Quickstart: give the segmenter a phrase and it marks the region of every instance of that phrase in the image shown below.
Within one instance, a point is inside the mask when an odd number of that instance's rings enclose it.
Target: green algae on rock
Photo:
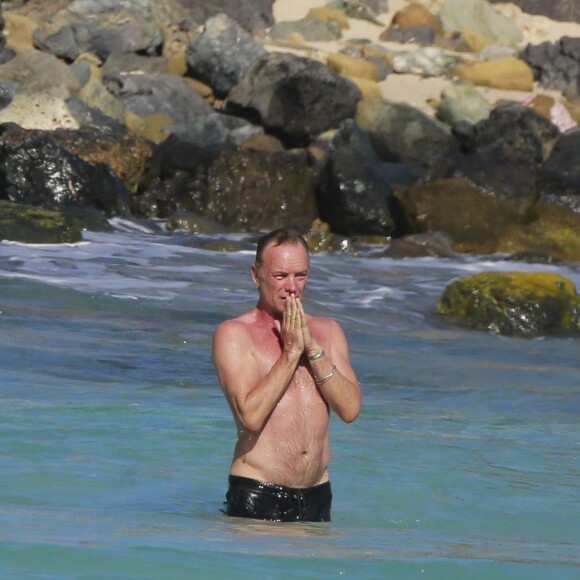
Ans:
[[[0,200],[0,239],[30,243],[74,243],[82,240],[82,233],[80,227],[67,216],[57,211],[53,211],[31,206]]]
[[[447,286],[435,309],[436,313],[447,316],[455,323],[479,330],[485,330],[499,334],[530,337],[546,334],[580,332],[580,298],[572,281],[561,275],[545,272],[532,273],[526,272],[485,272],[453,281]]]

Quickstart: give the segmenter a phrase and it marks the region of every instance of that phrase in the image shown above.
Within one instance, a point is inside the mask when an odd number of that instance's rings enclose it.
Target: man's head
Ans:
[[[252,276],[260,291],[259,306],[273,316],[280,316],[284,308],[284,302],[291,294],[301,299],[308,280],[309,262],[308,246],[304,238],[295,229],[277,229],[263,236],[258,242],[255,263],[252,267]]]

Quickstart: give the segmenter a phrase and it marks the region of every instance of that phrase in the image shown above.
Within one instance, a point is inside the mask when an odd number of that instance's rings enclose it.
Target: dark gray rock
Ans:
[[[184,78],[169,74],[134,74],[111,75],[102,79],[107,89],[114,95],[121,100],[126,109],[140,116],[145,116],[162,113],[169,115],[178,122],[185,122],[193,116],[212,112],[213,108],[200,96]]]
[[[429,117],[421,111],[407,104],[391,102],[381,98],[371,97],[364,100],[358,110],[356,119],[358,124],[368,133],[375,149],[382,160],[387,162],[419,164],[426,166],[433,166],[445,155],[456,149],[457,145],[449,127],[445,124]]]
[[[568,37],[563,37],[555,43],[547,42],[536,45],[529,45],[519,54],[519,58],[525,61],[533,71],[534,77],[543,87],[563,91],[571,87],[578,91],[580,90],[580,38]]]
[[[352,82],[342,77],[328,67],[314,60],[289,54],[272,53],[255,61],[229,95],[225,107],[226,111],[232,115],[244,117],[254,124],[260,125],[288,146],[304,146],[320,134],[330,129],[337,128],[342,121],[354,117],[361,94]]]
[[[576,129],[560,135],[547,161],[542,165],[537,182],[537,193],[540,200],[564,206],[580,215],[580,129]]]
[[[209,167],[204,215],[237,231],[257,231],[282,227],[289,224],[301,227],[309,227],[316,215],[315,190],[316,180],[314,172],[308,167],[306,156],[286,152],[276,153],[246,149],[241,149],[220,154]]]
[[[178,2],[186,8],[196,22],[202,24],[209,18],[221,13],[225,14],[235,21],[248,32],[255,34],[261,34],[268,28],[274,24],[273,9],[274,0],[213,0],[209,2],[206,0],[178,0]]]
[[[351,120],[344,122],[332,141],[325,165],[319,177],[318,200],[320,217],[329,224],[333,232],[346,236],[367,235],[389,236],[395,234],[398,228],[395,220],[400,214],[389,184],[380,170],[381,162],[372,145],[368,135]]]
[[[264,133],[263,129],[243,119],[222,114],[218,112],[193,116],[183,123],[167,126],[167,131],[176,135],[185,141],[202,146],[209,146],[229,143],[237,146],[247,139]]]
[[[88,106],[86,103],[77,97],[73,96],[67,100],[67,105],[71,114],[78,123],[80,127],[90,127],[116,135],[123,135],[127,132],[125,126],[96,108]]]
[[[30,243],[52,244],[57,243],[73,243],[82,240],[82,232],[79,224],[61,212],[48,210],[36,207],[8,202],[0,200],[0,240],[9,240]]]
[[[139,12],[106,11],[96,14],[86,14],[81,17],[72,11],[70,6],[58,12],[53,19],[41,25],[34,31],[33,38],[35,46],[44,52],[48,52],[60,58],[72,61],[85,52],[92,52],[104,59],[114,52],[142,52],[152,55],[158,53],[163,40],[161,32],[153,23],[147,22]]]
[[[5,124],[0,127],[0,197],[9,201],[55,209],[62,205],[88,205],[99,209],[107,215],[126,214],[128,207],[128,193],[124,185],[105,163],[92,164],[53,142],[49,131],[25,130],[15,125]]]
[[[521,8],[523,12],[531,14],[545,16],[553,20],[560,21],[580,22],[580,5],[577,0],[552,0],[548,2],[545,0],[511,0],[511,2]],[[489,0],[491,4],[499,3],[503,3],[503,0]]]
[[[12,82],[8,81],[0,81],[0,111],[6,107],[10,104],[17,93],[19,88],[17,83]]]
[[[475,185],[482,191],[502,199],[526,199],[531,200],[535,197],[536,181],[540,167],[544,160],[551,145],[559,134],[558,128],[548,120],[529,108],[516,104],[508,104],[493,109],[489,117],[474,124],[463,122],[455,124],[453,131],[460,145],[460,151],[451,153],[440,160],[427,174],[426,180],[434,180],[446,178],[458,178],[466,180]]]
[[[189,75],[211,86],[217,95],[224,96],[237,84],[244,73],[257,58],[266,54],[265,50],[257,41],[236,22],[225,14],[219,14],[207,20],[202,34],[188,45],[186,55]]]
[[[408,258],[429,257],[450,258],[457,255],[453,248],[453,240],[448,234],[439,231],[420,234],[413,234],[392,240],[388,247],[377,255],[399,259]]]

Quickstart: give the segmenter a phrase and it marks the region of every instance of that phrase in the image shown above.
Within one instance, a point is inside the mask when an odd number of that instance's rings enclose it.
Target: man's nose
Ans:
[[[286,277],[285,291],[289,293],[296,293],[297,289],[295,278],[291,276]]]

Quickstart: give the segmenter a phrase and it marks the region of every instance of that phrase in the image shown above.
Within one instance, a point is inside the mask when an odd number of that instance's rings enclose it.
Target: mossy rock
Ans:
[[[436,313],[447,316],[456,324],[499,334],[531,337],[546,334],[580,332],[580,298],[572,281],[558,274],[544,272],[540,273],[518,272],[486,272],[450,282],[436,306]]]
[[[31,206],[13,203],[8,201],[0,200],[0,239],[30,243],[54,244],[59,243],[74,243],[82,240],[82,232],[78,223],[62,213]]]

